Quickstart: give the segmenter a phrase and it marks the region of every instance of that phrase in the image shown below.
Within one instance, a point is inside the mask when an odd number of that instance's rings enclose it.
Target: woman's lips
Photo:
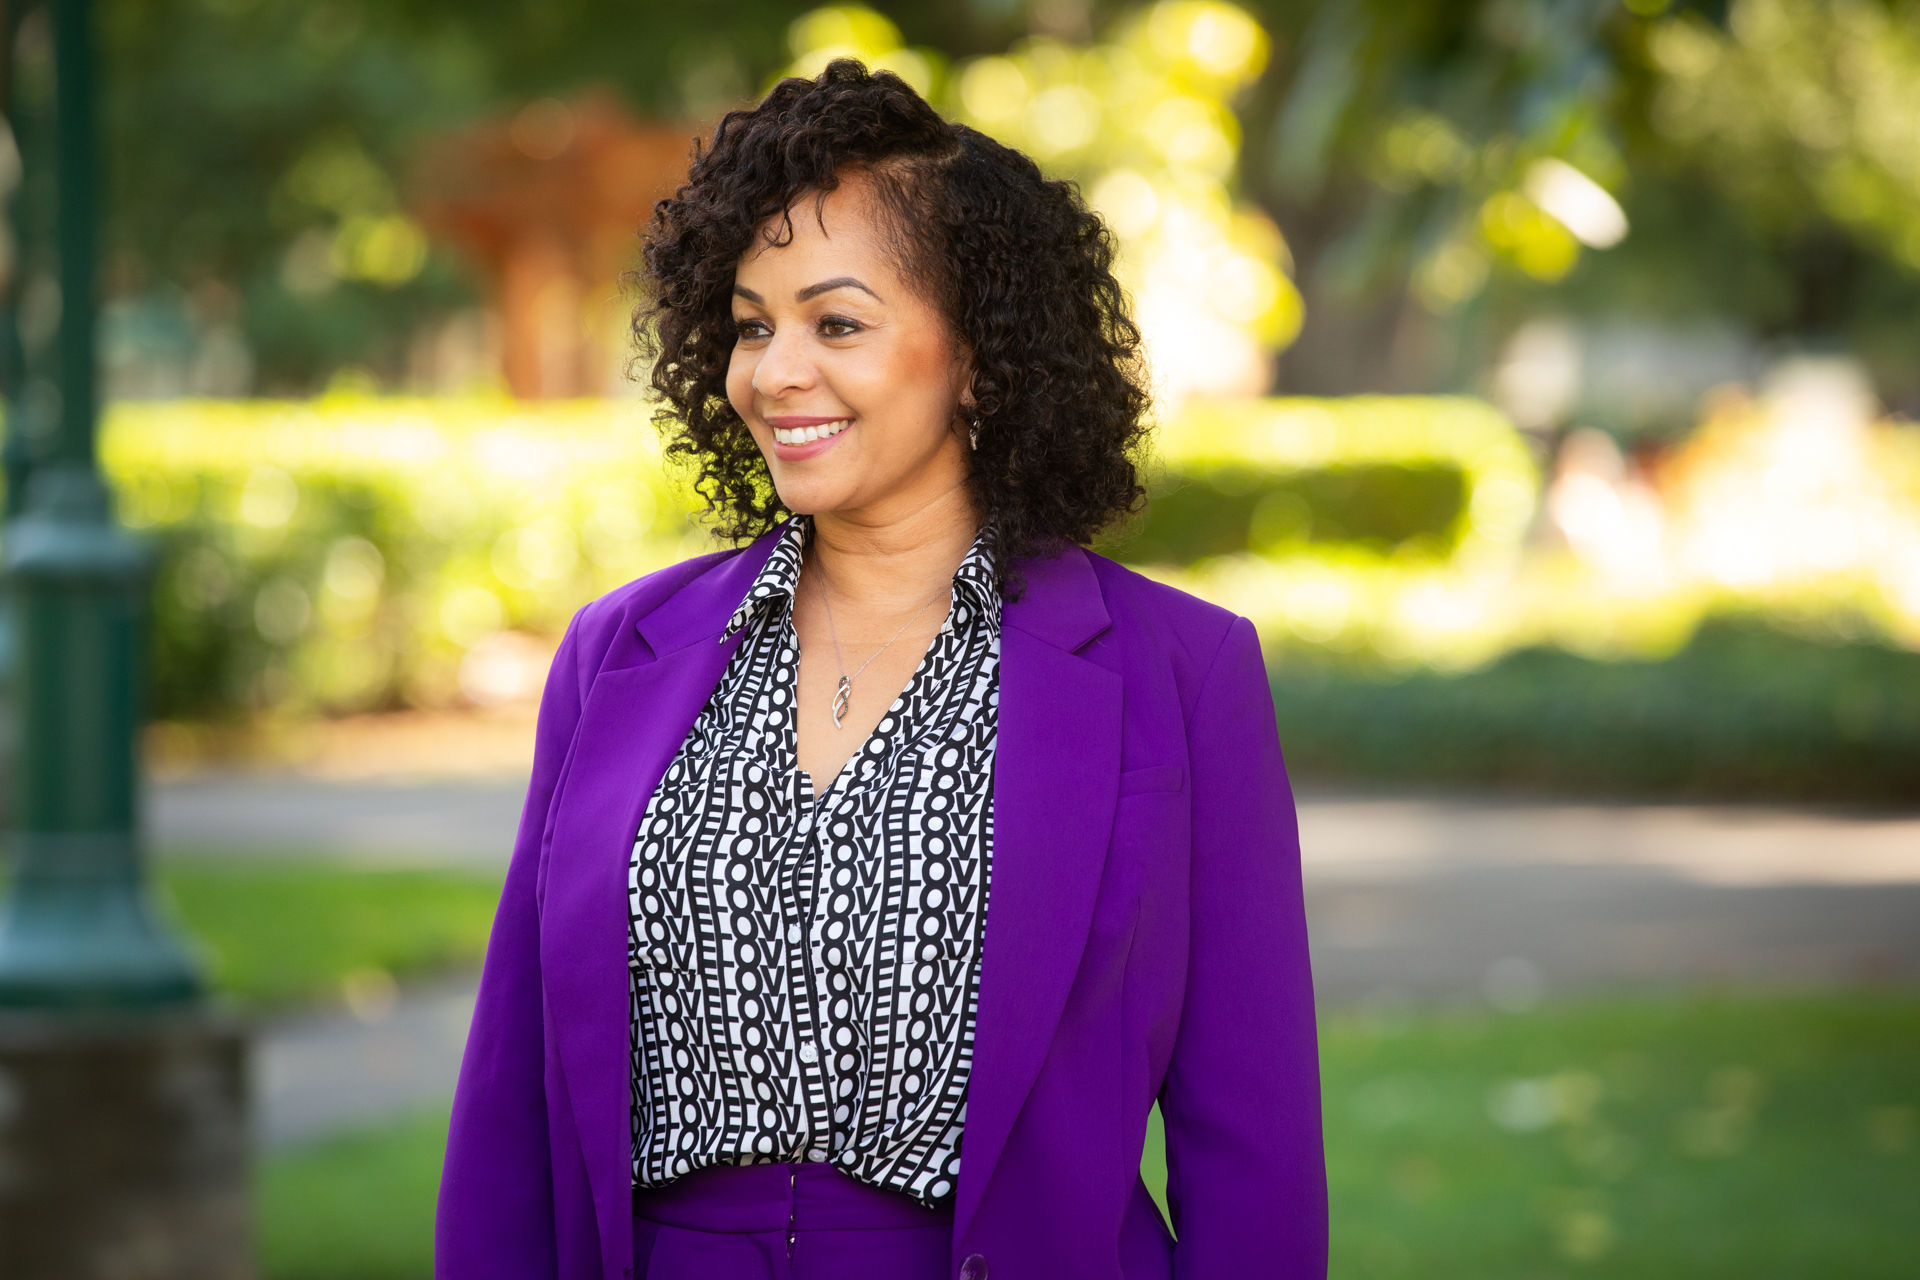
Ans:
[[[817,456],[830,448],[851,423],[851,419],[812,416],[785,415],[765,419],[774,434],[776,456],[785,461],[798,461]]]

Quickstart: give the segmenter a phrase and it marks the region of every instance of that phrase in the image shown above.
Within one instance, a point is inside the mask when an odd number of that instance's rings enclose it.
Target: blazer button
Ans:
[[[962,1262],[959,1272],[959,1280],[988,1280],[989,1270],[987,1260],[983,1255],[975,1254],[969,1256]]]

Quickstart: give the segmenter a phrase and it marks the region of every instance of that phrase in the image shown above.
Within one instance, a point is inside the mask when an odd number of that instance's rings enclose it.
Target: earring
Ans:
[[[980,418],[978,412],[973,410],[963,411],[968,430],[970,448],[977,451],[980,425]]]

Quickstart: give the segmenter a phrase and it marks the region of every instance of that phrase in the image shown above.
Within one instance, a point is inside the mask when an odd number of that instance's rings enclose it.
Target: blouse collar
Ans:
[[[795,516],[788,519],[769,556],[722,632],[723,641],[742,629],[770,607],[788,607],[796,596],[811,517]],[[963,594],[981,616],[989,619],[997,626],[1001,597],[993,566],[994,529],[983,526],[953,577],[957,605]],[[960,610],[951,610],[941,629],[950,631]]]

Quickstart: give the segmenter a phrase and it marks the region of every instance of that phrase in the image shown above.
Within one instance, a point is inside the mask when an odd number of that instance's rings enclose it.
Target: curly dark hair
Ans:
[[[1029,158],[970,128],[948,121],[897,76],[838,59],[814,80],[783,79],[756,108],[728,113],[704,148],[697,141],[687,183],[657,204],[645,233],[644,300],[633,317],[642,358],[652,357],[651,385],[665,401],[656,421],[668,438],[668,452],[698,466],[696,486],[726,536],[739,541],[763,533],[786,515],[754,439],[727,399],[726,378],[736,334],[730,302],[736,265],[753,245],[757,229],[808,193],[826,194],[852,173],[872,183],[903,272],[943,314],[971,359],[971,412],[978,431],[969,480],[977,509],[996,530],[996,569],[1007,582],[1010,560],[1086,543],[1104,526],[1135,509],[1145,495],[1134,461],[1148,404],[1138,331],[1113,270],[1115,245],[1110,231],[1069,182],[1048,180]]]

